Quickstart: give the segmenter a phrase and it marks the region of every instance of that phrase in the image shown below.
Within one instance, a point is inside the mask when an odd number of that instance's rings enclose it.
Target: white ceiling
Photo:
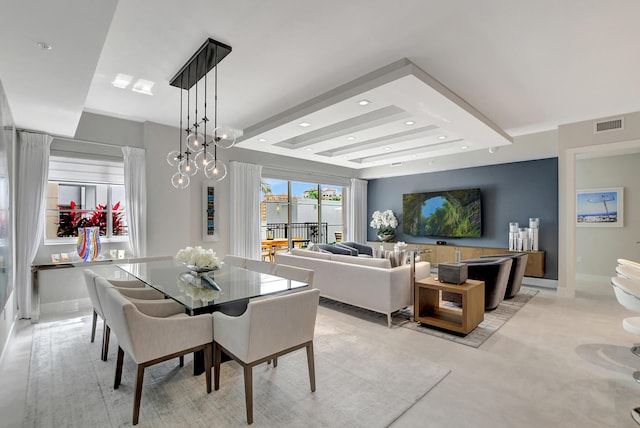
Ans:
[[[208,36],[233,47],[233,51],[218,66],[218,122],[243,132],[237,146],[359,169],[394,163],[414,164],[448,156],[465,156],[479,164],[487,161],[489,147],[509,146],[512,137],[553,129],[562,124],[640,111],[640,24],[640,2],[633,0],[543,0],[534,2],[523,0],[398,1],[374,0],[327,1],[319,3],[284,0],[270,2],[191,0],[86,1],[4,0],[0,9],[0,75],[17,127],[73,137],[82,111],[179,126],[179,91],[167,83]],[[503,162],[536,157],[535,150],[524,148],[500,157]],[[138,78],[153,81],[152,97],[130,90]],[[118,73],[131,76],[132,84],[124,90],[111,85]],[[52,44],[52,51],[40,51],[38,40]],[[363,108],[356,103],[365,97],[372,103]],[[297,125],[303,120],[312,124],[306,129]],[[536,155],[548,157],[548,147]]]

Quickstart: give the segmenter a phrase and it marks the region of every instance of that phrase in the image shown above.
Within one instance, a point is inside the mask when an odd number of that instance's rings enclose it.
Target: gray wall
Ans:
[[[397,216],[400,223],[396,233],[396,240],[417,243],[435,243],[437,238],[406,236],[402,234],[402,194],[440,190],[480,187],[482,196],[482,236],[478,238],[446,238],[447,244],[490,247],[508,247],[508,232],[509,222],[516,221],[525,227],[530,217],[540,217],[539,248],[546,252],[545,269],[545,279],[557,279],[558,268],[558,164],[557,158],[539,160],[463,169],[372,180],[368,183],[368,213],[370,218],[373,211],[391,209]],[[374,228],[368,228],[368,239],[373,241],[377,240]]]

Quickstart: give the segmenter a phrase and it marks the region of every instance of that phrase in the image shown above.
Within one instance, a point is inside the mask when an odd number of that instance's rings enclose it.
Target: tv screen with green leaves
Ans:
[[[457,238],[481,236],[481,194],[479,188],[450,190],[403,194],[403,234],[408,235],[434,237],[446,237]]]

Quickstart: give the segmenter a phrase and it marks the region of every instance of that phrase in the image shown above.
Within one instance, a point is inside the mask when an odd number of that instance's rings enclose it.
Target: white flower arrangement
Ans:
[[[372,219],[370,223],[370,227],[377,229],[377,234],[383,236],[392,235],[395,233],[395,229],[398,225],[398,222],[394,214],[391,210],[387,210],[383,212],[375,211],[372,215]]]
[[[188,246],[178,251],[176,255],[176,259],[188,266],[191,266],[196,268],[213,270],[215,269],[219,269],[223,263],[221,260],[212,249],[205,249],[199,246],[193,247]]]

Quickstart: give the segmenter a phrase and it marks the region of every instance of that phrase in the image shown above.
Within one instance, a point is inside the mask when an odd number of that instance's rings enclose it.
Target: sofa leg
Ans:
[[[388,328],[391,328],[392,324],[392,317],[391,313],[389,313],[387,314]]]

